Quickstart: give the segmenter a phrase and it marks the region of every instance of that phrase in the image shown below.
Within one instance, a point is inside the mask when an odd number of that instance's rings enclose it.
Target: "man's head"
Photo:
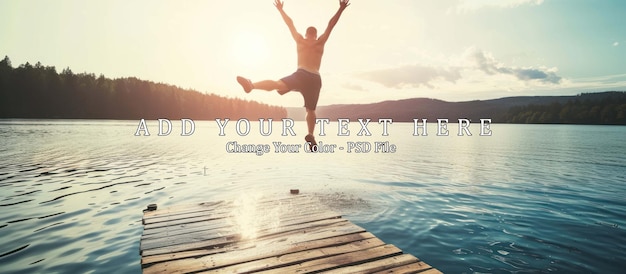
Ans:
[[[317,39],[317,29],[314,27],[312,26],[307,28],[305,36],[306,39],[313,39],[313,40]]]

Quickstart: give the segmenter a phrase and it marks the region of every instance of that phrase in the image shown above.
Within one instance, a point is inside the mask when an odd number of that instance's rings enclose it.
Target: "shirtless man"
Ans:
[[[254,89],[259,89],[269,91],[277,90],[280,96],[292,90],[300,92],[304,99],[306,111],[306,119],[308,130],[308,135],[304,138],[309,144],[315,148],[317,144],[313,135],[316,123],[316,115],[315,110],[318,101],[322,83],[319,71],[325,44],[332,30],[338,21],[343,11],[350,5],[349,0],[339,0],[339,8],[335,15],[331,18],[324,33],[317,38],[317,29],[314,27],[308,27],[304,37],[297,32],[292,20],[283,9],[283,1],[275,0],[274,4],[280,13],[297,45],[297,56],[298,68],[296,72],[277,81],[271,80],[266,80],[255,82],[241,76],[237,76],[237,80],[247,94]]]

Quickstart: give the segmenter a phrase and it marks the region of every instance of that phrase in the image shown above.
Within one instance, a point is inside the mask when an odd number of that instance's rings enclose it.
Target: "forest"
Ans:
[[[69,68],[65,68],[59,74],[54,66],[44,66],[38,62],[34,65],[26,63],[14,68],[7,55],[0,63],[0,118],[75,119],[155,119],[159,118],[178,119],[185,118],[203,120],[210,120],[218,118],[228,118],[233,119],[244,118],[251,119],[268,118],[279,119],[287,116],[286,108],[262,104],[257,102],[219,96],[214,94],[206,94],[195,90],[185,89],[171,85],[141,80],[134,77],[111,79],[101,74],[97,77],[92,73],[75,73]]]
[[[502,122],[511,123],[548,124],[597,124],[620,125],[626,125],[626,93],[622,92],[606,92],[597,94],[588,93],[584,93],[574,99],[571,99],[564,103],[554,102],[549,104],[518,106],[511,107],[503,117]]]

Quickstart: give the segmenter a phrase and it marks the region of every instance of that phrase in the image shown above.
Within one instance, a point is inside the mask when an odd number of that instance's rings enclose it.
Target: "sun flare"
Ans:
[[[241,65],[257,67],[262,66],[268,60],[269,50],[264,37],[253,32],[240,32],[234,37],[233,42],[232,53],[235,61]]]

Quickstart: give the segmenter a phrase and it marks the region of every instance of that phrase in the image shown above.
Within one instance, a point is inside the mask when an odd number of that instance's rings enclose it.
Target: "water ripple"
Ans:
[[[263,156],[227,154],[222,150],[225,139],[212,135],[212,124],[197,124],[208,129],[188,138],[177,136],[146,138],[133,136],[136,122],[71,121],[9,124],[11,133],[0,138],[0,263],[5,273],[90,272],[135,273],[140,271],[138,250],[142,211],[148,203],[158,203],[160,207],[185,203],[235,199],[245,193],[277,194],[295,188],[318,197],[323,203],[380,237],[447,273],[620,272],[624,267],[626,239],[626,199],[626,178],[623,173],[626,162],[623,127],[599,127],[603,134],[589,135],[585,127],[498,125],[497,136],[479,138],[390,136],[389,140],[400,148],[394,155],[368,154],[289,155],[269,154]],[[336,136],[326,136],[324,141],[341,143],[347,140]],[[244,142],[267,142],[263,137],[251,137]],[[398,128],[411,132],[410,125],[398,124]],[[297,142],[288,137],[283,142]],[[545,135],[550,129],[558,133]],[[7,130],[0,124],[0,133]]]
[[[25,245],[15,249],[2,254],[0,254],[0,258],[11,255],[12,254],[20,251],[24,249],[25,249],[31,245],[28,244],[26,245]]]

